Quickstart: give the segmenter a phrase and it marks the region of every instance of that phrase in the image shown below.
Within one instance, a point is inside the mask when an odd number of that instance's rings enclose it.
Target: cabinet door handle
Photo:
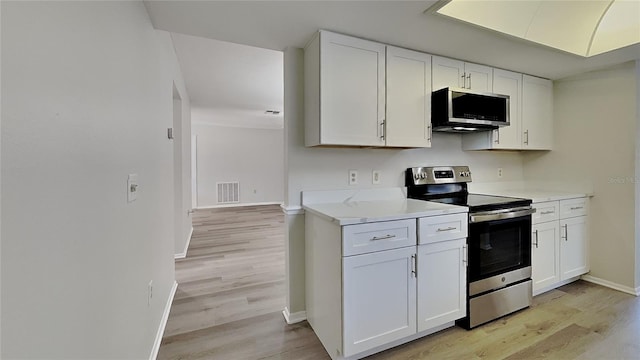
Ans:
[[[464,88],[466,88],[466,75],[464,72],[461,77],[462,79],[462,83],[461,87]]]
[[[432,126],[430,123],[428,126],[428,139],[427,139],[430,143],[432,139]]]
[[[438,227],[437,232],[445,232],[457,229],[456,227],[448,227],[446,228],[439,228]]]
[[[560,235],[562,236],[560,237],[566,241],[568,241],[568,224],[564,224],[563,226],[565,230],[564,232],[564,236]]]
[[[471,89],[471,74],[468,74],[467,76],[468,82],[467,89]]]
[[[527,129],[524,133],[525,137],[524,143],[527,145],[529,144],[529,132]]]
[[[411,272],[413,276],[413,277],[417,277],[417,269],[416,258],[416,254],[412,254],[411,257]]]
[[[539,214],[543,215],[547,215],[555,213],[555,211],[551,210],[553,211],[544,211]]]
[[[495,131],[494,129],[495,135],[496,140],[493,141],[497,144],[501,143],[500,142],[500,136],[499,129],[496,129]]]
[[[394,238],[396,237],[396,235],[388,234],[388,235],[377,237],[379,236],[375,236],[370,239],[372,241],[382,240]]]
[[[380,139],[383,140],[385,139],[385,120],[382,120],[380,124]]]
[[[534,232],[535,236],[535,240],[536,240],[534,245],[535,245],[536,248],[538,248],[538,230],[535,230]]]
[[[578,207],[570,207],[570,210],[577,210],[585,208],[582,206],[576,206]]]

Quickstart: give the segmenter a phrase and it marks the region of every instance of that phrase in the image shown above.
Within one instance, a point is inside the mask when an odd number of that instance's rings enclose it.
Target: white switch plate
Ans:
[[[130,174],[128,175],[127,186],[127,200],[128,202],[132,202],[136,200],[137,198],[137,192],[139,191],[138,186],[139,186],[138,181],[138,175],[136,174]]]
[[[373,170],[372,173],[372,184],[380,184],[381,182],[381,171],[379,170]]]
[[[358,183],[358,174],[357,170],[349,170],[349,174],[348,183],[350,185],[357,185]]]

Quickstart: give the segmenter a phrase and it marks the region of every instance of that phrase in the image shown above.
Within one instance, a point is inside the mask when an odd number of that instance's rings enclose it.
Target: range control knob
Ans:
[[[426,173],[422,173],[421,176],[422,179],[424,179],[428,176],[427,175]]]

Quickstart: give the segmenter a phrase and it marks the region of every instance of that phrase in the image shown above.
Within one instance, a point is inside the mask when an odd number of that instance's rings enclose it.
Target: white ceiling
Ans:
[[[438,1],[426,1],[144,1],[155,28],[171,32],[193,108],[192,119],[194,123],[272,129],[282,129],[283,113],[277,116],[264,115],[265,109],[283,110],[283,51],[288,47],[304,47],[318,29],[325,29],[430,53],[552,79],[557,79],[633,60],[640,59],[640,44],[587,58],[571,54],[454,20],[425,11]],[[570,0],[565,2],[579,3],[584,0]],[[495,1],[517,1],[513,0],[490,0],[495,5]],[[522,3],[540,1],[517,0]]]
[[[265,114],[265,110],[283,111],[283,56],[282,52],[205,38],[173,33],[172,38],[193,109],[192,118],[194,123],[200,123],[258,128],[282,128],[283,114],[277,116]]]

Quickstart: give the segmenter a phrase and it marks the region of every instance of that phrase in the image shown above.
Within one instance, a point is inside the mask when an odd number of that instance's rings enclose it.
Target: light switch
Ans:
[[[130,174],[128,175],[127,186],[127,200],[128,202],[132,202],[136,200],[137,196],[137,192],[139,191],[138,176],[137,174]]]

